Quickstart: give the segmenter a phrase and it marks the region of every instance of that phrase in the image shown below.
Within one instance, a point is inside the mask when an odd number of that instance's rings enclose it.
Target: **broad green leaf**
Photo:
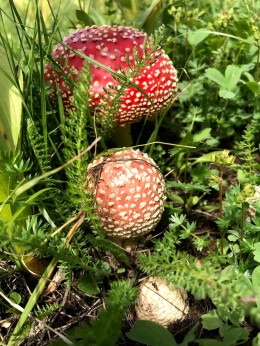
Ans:
[[[260,242],[258,242],[254,244],[254,246],[255,250],[253,252],[255,262],[256,261],[260,263]]]
[[[0,152],[14,151],[17,147],[20,135],[20,131],[22,118],[22,101],[20,93],[16,86],[12,75],[12,71],[9,64],[8,58],[4,49],[0,46]],[[8,198],[11,181],[6,175],[0,173],[0,205]],[[11,220],[12,214],[11,209],[8,203],[1,208],[0,215],[0,219],[7,222]],[[22,88],[22,75],[20,71],[19,77],[20,83]]]
[[[205,74],[206,72],[206,77],[210,79],[219,85],[224,88],[226,88],[227,83],[225,78],[220,71],[219,71],[215,68],[207,68]]]
[[[253,341],[252,346],[259,346],[260,344],[260,332],[258,332],[258,333],[254,339],[251,341]]]
[[[154,32],[154,31],[158,26],[158,19],[160,16],[160,9],[162,8],[163,0],[154,0],[148,10],[145,12],[144,13],[142,21],[141,27],[146,33],[150,34]]]
[[[95,24],[92,18],[85,12],[81,10],[76,9],[76,16],[78,20],[82,22],[85,26],[90,26]]]
[[[219,96],[225,99],[233,99],[236,95],[235,93],[226,89],[220,89],[219,92]]]
[[[203,315],[202,314],[203,327],[204,329],[211,330],[217,329],[224,324],[223,323],[223,322],[219,317],[216,311],[217,310],[213,310],[208,313]]]
[[[196,337],[196,331],[199,325],[198,321],[197,323],[195,323],[193,327],[186,333],[184,338],[180,345],[178,346],[187,346],[191,345],[191,343],[195,341]]]
[[[14,291],[10,293],[9,297],[14,303],[19,304],[20,304],[21,300],[22,299],[20,294],[16,292],[14,292]]]
[[[219,330],[219,334],[223,337],[223,344],[228,346],[229,345],[234,345],[239,341],[243,340],[247,340],[248,336],[248,330],[245,328],[243,328],[238,326],[222,325]]]
[[[248,81],[250,82],[246,82],[245,84],[250,91],[255,95],[253,96],[256,96],[260,94],[260,86],[257,82],[253,81]]]
[[[151,321],[141,320],[136,320],[131,330],[126,335],[128,338],[139,343],[151,346],[178,346],[173,336],[167,329],[156,323]]]
[[[192,32],[190,31],[189,30],[188,36],[188,40],[189,44],[195,47],[196,46],[206,38],[207,38],[210,33],[211,32],[202,28]]]
[[[173,201],[175,201],[181,204],[184,204],[184,200],[178,195],[171,193],[169,195],[168,193],[168,198]]]
[[[225,75],[226,85],[227,90],[231,91],[236,87],[239,80],[241,76],[242,71],[238,66],[232,65],[228,65],[225,71]]]
[[[14,291],[10,293],[9,298],[13,303],[19,305],[22,299],[20,294],[16,292],[14,292]],[[12,307],[11,307],[5,312],[10,313],[17,313],[17,312],[16,308]]]
[[[4,49],[0,46],[0,150],[4,152],[9,151],[14,151],[16,148],[19,140],[22,117],[22,99],[19,91],[15,84],[14,78],[9,63],[8,58]],[[22,74],[20,71],[19,77],[21,88],[22,86]]]
[[[213,151],[215,152],[210,152],[206,154],[202,155],[195,160],[194,163],[194,164],[205,162],[212,162],[213,158],[214,155],[218,155],[222,152],[220,151]]]
[[[234,235],[229,235],[228,238],[228,240],[232,242],[236,242],[238,239],[238,237]]]
[[[254,269],[254,270],[252,274],[252,283],[254,290],[256,293],[259,299],[260,299],[260,265],[258,266]],[[260,303],[259,300],[257,304],[258,306],[259,307],[260,307]]]
[[[9,194],[9,177],[3,174],[2,175],[0,174],[0,216],[0,220],[6,222],[10,221],[12,217],[12,213],[10,205],[8,204],[4,205],[1,209],[1,204],[6,200]]]
[[[205,128],[199,132],[195,134],[194,135],[194,139],[193,137],[194,142],[201,142],[207,139],[211,138],[211,128]]]
[[[100,293],[100,290],[94,278],[91,274],[87,273],[82,276],[81,277],[78,282],[78,288],[82,291],[88,294],[95,295]]]

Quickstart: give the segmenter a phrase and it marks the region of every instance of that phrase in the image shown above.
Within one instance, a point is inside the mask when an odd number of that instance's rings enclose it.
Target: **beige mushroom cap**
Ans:
[[[170,285],[167,285],[165,281],[155,277],[151,276],[144,280],[139,287],[138,295],[135,306],[137,318],[143,320],[150,320],[162,325],[166,327],[170,324],[180,320],[184,319],[188,312],[189,311],[188,298],[186,291],[182,288],[172,289]]]

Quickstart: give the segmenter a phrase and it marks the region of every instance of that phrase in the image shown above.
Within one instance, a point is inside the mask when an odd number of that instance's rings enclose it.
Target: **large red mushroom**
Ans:
[[[158,167],[152,158],[138,150],[128,149],[115,152],[110,155],[97,158],[88,166],[88,177],[86,183],[86,187],[87,191],[92,191],[94,195],[94,202],[96,206],[96,211],[99,216],[104,230],[108,237],[118,239],[137,238],[148,233],[156,227],[161,217],[164,208],[163,203],[165,199],[164,190],[164,178]]]
[[[146,50],[145,54],[151,53],[151,42],[149,38],[146,34],[132,27],[114,26],[105,26],[92,26],[77,30],[65,38],[63,42],[58,44],[55,48],[52,54],[53,60],[59,65],[60,69],[54,64],[50,62],[46,65],[45,78],[48,83],[53,86],[54,90],[59,87],[65,108],[71,107],[71,98],[73,95],[73,90],[67,81],[70,75],[76,81],[83,68],[85,59],[76,52],[77,51],[87,56],[117,72],[131,73],[132,69],[136,68],[135,51],[139,59],[144,58],[144,49]],[[144,117],[152,117],[157,114],[166,109],[173,100],[176,89],[177,78],[177,74],[172,62],[161,48],[151,54],[151,58],[136,74],[131,81],[141,89],[147,95],[145,95],[133,85],[129,84],[121,96],[117,114],[114,114],[115,120],[117,126],[123,126],[137,121]],[[92,109],[97,110],[101,103],[105,107],[110,107],[113,97],[121,87],[119,81],[115,79],[112,74],[95,64],[91,64],[91,74],[92,76],[91,85],[88,91],[89,102]]]

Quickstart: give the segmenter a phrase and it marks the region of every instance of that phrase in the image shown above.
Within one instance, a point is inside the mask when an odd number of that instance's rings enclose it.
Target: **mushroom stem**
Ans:
[[[122,127],[117,127],[114,132],[112,136],[112,140],[115,145],[119,148],[124,147],[130,147],[133,145],[133,141],[131,133],[131,124],[127,124],[126,126]]]

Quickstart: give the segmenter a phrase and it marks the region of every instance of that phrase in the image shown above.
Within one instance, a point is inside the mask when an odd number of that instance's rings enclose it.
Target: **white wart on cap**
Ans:
[[[109,237],[121,239],[137,238],[152,231],[159,222],[164,208],[163,203],[165,199],[164,190],[164,178],[155,162],[146,154],[138,150],[129,149],[117,152],[107,156],[101,157],[93,161],[88,167],[87,189],[93,191],[96,205],[96,211],[100,218],[104,230]]]
[[[73,92],[66,81],[66,76],[72,76],[76,81],[84,64],[84,59],[69,48],[70,47],[99,62],[117,72],[129,73],[131,70],[128,64],[134,69],[137,65],[134,56],[134,50],[138,51],[138,58],[144,58],[144,42],[147,41],[146,53],[151,52],[150,41],[146,34],[134,28],[119,26],[93,26],[80,29],[72,33],[64,39],[63,43],[58,44],[53,51],[52,56],[53,60],[62,68],[63,72],[58,71],[53,64],[49,63],[46,65],[45,76],[46,81],[56,89],[56,85],[60,90],[65,107],[71,107],[70,99]],[[146,116],[150,117],[158,114],[166,108],[173,99],[176,90],[177,74],[172,62],[162,49],[153,52],[153,61],[148,61],[145,67],[142,68],[132,80],[140,89],[146,93],[149,99],[133,86],[129,85],[122,96],[118,111],[115,115],[116,124],[119,126],[135,122]],[[116,89],[120,89],[120,85],[109,72],[91,63],[91,70],[92,80],[88,95],[90,101],[90,105],[94,110],[102,103],[105,107],[110,106],[110,101],[116,93]],[[104,89],[107,89],[112,95],[109,97]]]
[[[143,320],[150,320],[159,324],[166,327],[171,324],[178,321],[183,320],[187,314],[189,310],[188,299],[186,291],[182,288],[174,289],[163,280],[156,277],[150,276],[141,283],[139,287],[138,294],[135,306],[136,314],[138,319]]]

